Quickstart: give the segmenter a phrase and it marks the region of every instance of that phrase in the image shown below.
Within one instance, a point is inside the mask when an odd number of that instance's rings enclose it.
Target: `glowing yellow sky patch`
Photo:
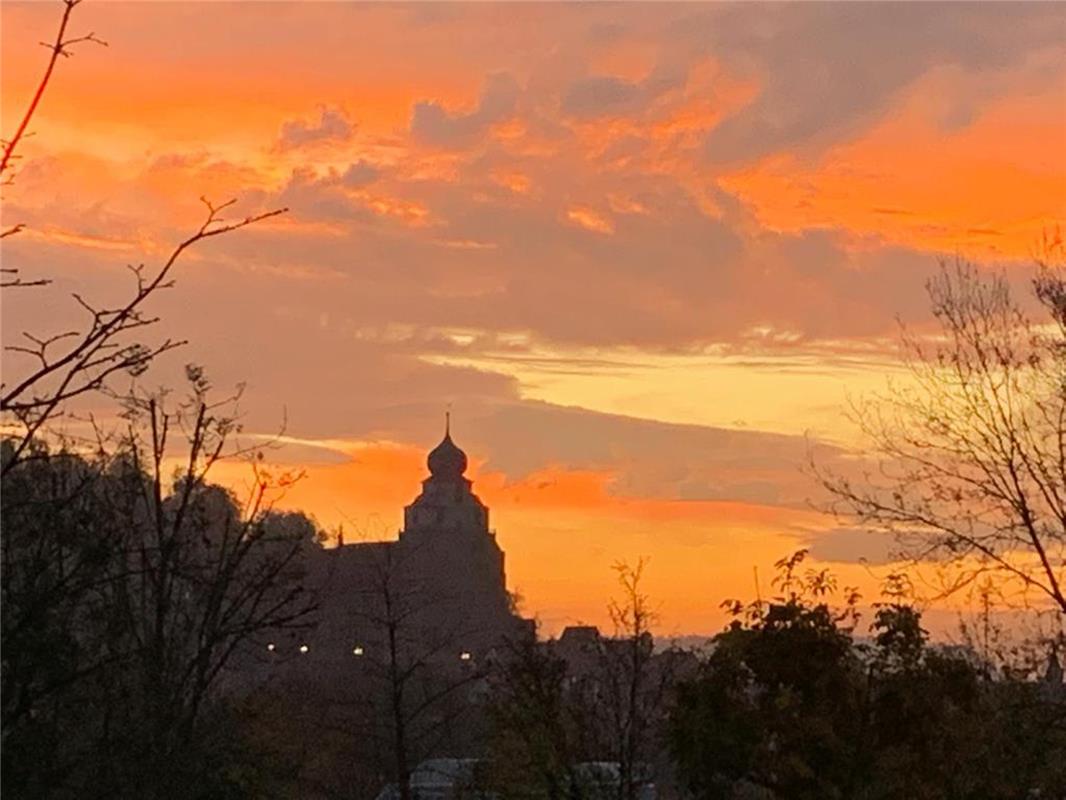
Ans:
[[[795,434],[811,431],[828,438],[851,439],[855,433],[840,415],[850,399],[884,390],[886,373],[898,372],[899,366],[884,354],[864,354],[860,349],[849,356],[804,355],[763,357],[758,355],[671,355],[630,348],[592,349],[536,348],[526,357],[501,353],[497,356],[425,356],[425,361],[501,372],[519,379],[523,398],[666,422]],[[566,366],[571,359],[584,364],[579,371]]]

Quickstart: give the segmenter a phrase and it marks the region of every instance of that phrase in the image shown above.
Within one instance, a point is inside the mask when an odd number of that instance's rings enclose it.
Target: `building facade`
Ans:
[[[339,543],[337,547],[323,550],[313,572],[320,599],[319,623],[305,645],[317,668],[331,662],[342,665],[355,657],[380,658],[384,648],[400,648],[404,661],[420,658],[432,661],[481,660],[509,638],[534,635],[533,623],[516,615],[506,586],[505,557],[489,524],[489,510],[473,491],[472,483],[465,475],[469,459],[452,439],[447,421],[443,439],[427,456],[428,477],[423,480],[421,492],[404,510],[404,526],[393,541]]]

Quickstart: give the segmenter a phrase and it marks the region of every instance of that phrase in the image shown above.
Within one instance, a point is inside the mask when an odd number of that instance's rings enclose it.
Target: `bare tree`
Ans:
[[[656,680],[653,669],[654,642],[650,628],[658,617],[642,587],[647,560],[641,557],[634,566],[620,561],[614,567],[622,595],[609,601],[608,610],[614,629],[614,638],[606,641],[601,656],[601,680],[606,690],[603,714],[608,723],[607,731],[612,757],[618,762],[619,776],[616,796],[621,800],[635,800],[646,777],[643,772],[651,755],[651,735],[656,713],[661,707],[665,692],[665,686]]]
[[[233,200],[216,205],[201,197],[207,211],[201,227],[175,246],[161,266],[151,271],[143,265],[129,266],[135,284],[127,297],[101,306],[75,293],[72,298],[88,317],[82,329],[46,333],[23,331],[21,343],[5,346],[4,382],[0,383],[0,417],[14,429],[6,432],[15,445],[3,464],[4,473],[14,468],[35,438],[50,422],[63,414],[66,403],[79,397],[105,388],[109,378],[126,373],[136,376],[142,374],[154,358],[185,343],[169,339],[148,344],[136,338],[159,320],[146,312],[148,301],[161,290],[173,286],[172,271],[182,254],[197,243],[285,213],[288,209],[277,209],[251,215],[237,221],[227,221],[220,215],[237,201]],[[11,184],[18,148],[48,87],[59,58],[72,56],[74,45],[86,43],[106,44],[93,33],[76,37],[67,34],[72,13],[82,0],[63,0],[63,13],[53,42],[41,43],[51,51],[48,64],[12,138],[4,140],[0,168],[0,178],[5,186]],[[17,267],[4,266],[0,288],[11,289],[41,288],[52,283],[49,277],[24,279]],[[26,226],[20,223],[2,231],[1,239],[21,232]]]
[[[596,629],[581,628],[572,639],[565,633],[560,639],[541,643],[532,639],[514,642],[495,669],[491,710],[493,725],[490,767],[493,785],[502,787],[507,796],[542,796],[564,800],[582,800],[586,798],[632,800],[641,796],[654,768],[665,760],[664,731],[668,695],[681,660],[678,652],[655,653],[651,629],[658,617],[642,585],[647,563],[642,557],[633,566],[622,561],[614,565],[621,593],[607,605],[613,628],[611,636],[601,636]]]
[[[304,623],[310,604],[300,585],[302,554],[315,535],[309,522],[271,512],[269,496],[290,478],[272,478],[254,461],[255,486],[243,506],[225,490],[208,484],[208,473],[221,458],[248,454],[232,440],[240,428],[229,404],[208,401],[208,384],[196,367],[187,370],[193,393],[187,401],[168,409],[165,393],[115,395],[110,384],[123,375],[141,376],[155,358],[184,343],[170,339],[147,343],[140,337],[158,320],[147,311],[151,297],[171,286],[177,261],[191,246],[283,213],[283,208],[227,222],[221,215],[234,201],[216,205],[205,200],[205,220],[155,269],[132,265],[133,287],[127,296],[101,305],[74,294],[87,319],[80,329],[45,333],[24,331],[21,342],[5,347],[4,380],[0,387],[0,416],[5,427],[0,468],[4,500],[2,535],[2,719],[4,788],[22,796],[182,796],[181,774],[193,774],[188,756],[202,731],[205,708],[218,699],[221,680],[243,649],[266,632]],[[12,138],[4,141],[0,173],[10,186],[18,151],[61,57],[69,57],[77,43],[104,43],[93,34],[73,36],[68,33],[72,12],[81,0],[63,0],[63,12],[47,66]],[[91,418],[83,421],[91,434],[77,439],[50,429],[54,421],[73,416],[74,402],[99,391],[122,406],[124,421],[117,432],[103,432]],[[2,287],[19,290],[18,303],[32,302],[37,295],[24,289],[49,285],[49,277],[23,279],[18,268],[4,265]],[[25,229],[17,223],[1,231],[3,240]],[[183,451],[174,453],[172,440],[181,436]]]
[[[549,800],[584,800],[594,795],[577,766],[589,758],[596,713],[570,673],[568,662],[554,652],[549,643],[539,642],[532,636],[509,642],[503,656],[492,671],[492,692],[489,710],[491,725],[487,782],[489,787],[508,797],[543,797]]]
[[[73,298],[89,316],[85,329],[40,336],[24,331],[25,345],[7,345],[7,353],[17,353],[31,358],[29,368],[12,381],[0,384],[0,413],[17,425],[13,452],[3,465],[4,473],[15,467],[30,444],[48,423],[62,413],[64,405],[75,398],[104,388],[109,378],[124,373],[136,376],[143,374],[153,359],[184,344],[169,338],[157,343],[147,344],[134,340],[131,335],[159,321],[145,313],[145,305],[154,294],[173,285],[171,272],[181,255],[197,242],[233,231],[285,212],[279,209],[247,217],[237,222],[225,223],[219,213],[236,201],[216,206],[203,199],[207,209],[206,219],[197,231],[177,245],[161,267],[153,273],[146,272],[144,266],[130,267],[136,284],[131,296],[111,306],[97,308],[75,293]]]
[[[224,677],[239,686],[236,670],[243,652],[260,651],[263,640],[293,626],[307,626],[315,599],[303,587],[304,559],[316,545],[316,528],[303,517],[273,513],[270,504],[297,476],[269,474],[253,460],[254,487],[243,505],[229,492],[208,482],[209,472],[220,459],[246,453],[231,443],[239,429],[229,401],[211,402],[202,372],[190,367],[191,395],[171,410],[163,396],[133,393],[126,403],[126,431],[114,442],[101,438],[92,457],[69,451],[49,454],[36,445],[35,455],[4,476],[5,516],[3,531],[3,729],[5,748],[17,755],[45,726],[65,734],[55,743],[58,761],[35,772],[24,760],[12,771],[5,751],[4,787],[24,789],[33,781],[56,779],[75,795],[93,781],[121,796],[179,797],[182,779],[193,771],[205,710],[221,699]],[[183,447],[174,453],[174,438],[180,438]]]
[[[1066,417],[1066,285],[1061,272],[1042,262],[1031,290],[1044,317],[1034,319],[1012,295],[1007,279],[960,260],[942,267],[926,286],[939,330],[932,337],[903,332],[907,381],[853,407],[853,417],[863,432],[878,466],[855,478],[814,467],[815,473],[834,499],[833,510],[872,529],[896,534],[903,553],[918,562],[936,561],[949,567],[944,587],[946,594],[974,584],[981,576],[993,577],[1025,603],[1034,598],[1066,614],[1066,444],[1063,422]]]
[[[44,96],[60,57],[68,58],[72,56],[74,45],[90,42],[107,47],[107,42],[100,39],[92,32],[84,36],[69,37],[67,32],[73,10],[83,0],[62,0],[64,8],[56,34],[52,42],[39,43],[49,50],[49,59],[15,131],[11,138],[0,140],[2,151],[0,158],[0,187],[10,186],[14,181],[14,169],[16,161],[20,158],[17,148],[24,137],[29,134],[29,125]],[[0,288],[46,286],[51,281],[46,278],[25,280],[21,277],[17,268],[6,267],[0,270]],[[0,240],[21,233],[27,226],[22,223],[16,223],[0,230]]]
[[[302,555],[315,543],[316,529],[302,518],[295,522],[269,513],[276,492],[283,491],[300,476],[292,474],[269,475],[253,460],[254,485],[241,506],[229,492],[208,483],[208,474],[220,459],[244,456],[248,451],[228,444],[238,430],[236,417],[229,410],[237,397],[211,403],[208,398],[209,385],[198,367],[188,369],[193,394],[171,411],[158,395],[132,395],[126,405],[127,433],[125,448],[135,471],[148,477],[140,483],[140,496],[132,499],[131,517],[145,521],[127,551],[128,564],[123,583],[108,587],[130,622],[130,633],[140,660],[145,701],[157,756],[168,757],[171,747],[167,737],[190,737],[199,712],[219,677],[240,648],[291,626],[307,627],[314,602],[303,589]],[[166,464],[168,442],[175,429],[184,434],[185,463],[170,481]]]
[[[15,132],[11,138],[2,141],[2,156],[0,156],[0,183],[9,184],[13,178],[11,171],[17,158],[16,148],[27,133],[29,125],[44,95],[60,57],[69,58],[73,55],[72,47],[77,44],[89,42],[105,46],[107,43],[100,39],[92,32],[86,35],[74,37],[68,36],[67,31],[73,10],[83,0],[62,0],[64,8],[54,41],[40,43],[51,52],[47,65]],[[17,225],[3,231],[0,238],[16,233],[23,227]]]
[[[329,731],[349,736],[357,758],[371,763],[395,785],[400,798],[411,798],[411,771],[425,758],[468,747],[473,717],[470,692],[485,678],[485,666],[467,644],[476,631],[457,613],[452,598],[438,588],[426,585],[427,553],[417,543],[365,542],[353,548],[339,547],[323,554],[326,561],[339,562],[329,566],[323,593],[323,617],[316,636],[318,650],[332,649],[343,670],[322,669]]]

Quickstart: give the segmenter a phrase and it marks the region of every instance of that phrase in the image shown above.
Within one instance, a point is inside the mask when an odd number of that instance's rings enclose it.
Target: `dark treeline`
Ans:
[[[770,601],[731,605],[736,621],[714,639],[714,651],[702,661],[696,676],[677,685],[669,725],[670,748],[692,796],[704,798],[978,798],[1062,797],[1066,787],[1066,698],[1057,661],[1052,657],[1043,669],[997,667],[968,647],[931,646],[917,609],[906,600],[905,577],[893,574],[868,630],[855,610],[853,593],[839,609],[829,604],[836,585],[831,573],[811,570],[801,577],[797,568],[806,553],[802,551],[778,563],[781,594]]]
[[[394,780],[398,770],[390,736],[371,736],[372,727],[389,731],[389,682],[353,669],[347,678],[316,676],[313,664],[263,663],[268,643],[300,641],[315,621],[316,597],[308,578],[324,552],[313,524],[302,516],[242,505],[233,495],[180,468],[165,480],[131,438],[112,451],[90,455],[38,447],[3,476],[3,791],[13,797],[227,798],[231,797],[374,798]],[[853,593],[835,606],[835,581],[825,571],[800,573],[803,551],[778,563],[777,593],[771,600],[729,604],[735,621],[700,653],[654,649],[638,570],[622,570],[622,598],[611,606],[617,623],[614,637],[576,628],[559,640],[517,639],[463,675],[439,736],[408,742],[407,773],[427,758],[472,759],[460,796],[534,798],[642,798],[654,784],[660,798],[1061,798],[1066,777],[1066,695],[1053,657],[1040,673],[991,664],[972,649],[931,646],[900,576],[894,576],[869,626],[861,621]],[[424,684],[441,686],[456,669],[425,663]],[[610,765],[610,781],[595,774],[595,764]]]
[[[274,513],[264,507],[265,479],[246,505],[203,478],[230,424],[205,402],[202,378],[195,376],[192,401],[170,414],[153,399],[128,414],[129,434],[112,446],[102,442],[90,453],[35,444],[19,453],[8,439],[2,444],[2,663],[3,789],[14,797],[179,797],[196,785],[209,797],[233,760],[232,713],[225,700],[237,665],[263,634],[310,625],[314,600],[303,586],[307,554],[317,546],[315,527],[301,515]],[[169,430],[181,424],[189,434],[182,466],[170,469],[163,446]]]

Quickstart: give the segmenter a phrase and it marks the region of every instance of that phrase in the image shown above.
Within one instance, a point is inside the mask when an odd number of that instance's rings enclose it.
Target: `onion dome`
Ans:
[[[450,436],[450,415],[446,419],[446,430],[443,440],[428,454],[427,463],[430,472],[433,477],[448,479],[456,479],[461,478],[467,467],[467,457],[463,450],[454,444]]]

